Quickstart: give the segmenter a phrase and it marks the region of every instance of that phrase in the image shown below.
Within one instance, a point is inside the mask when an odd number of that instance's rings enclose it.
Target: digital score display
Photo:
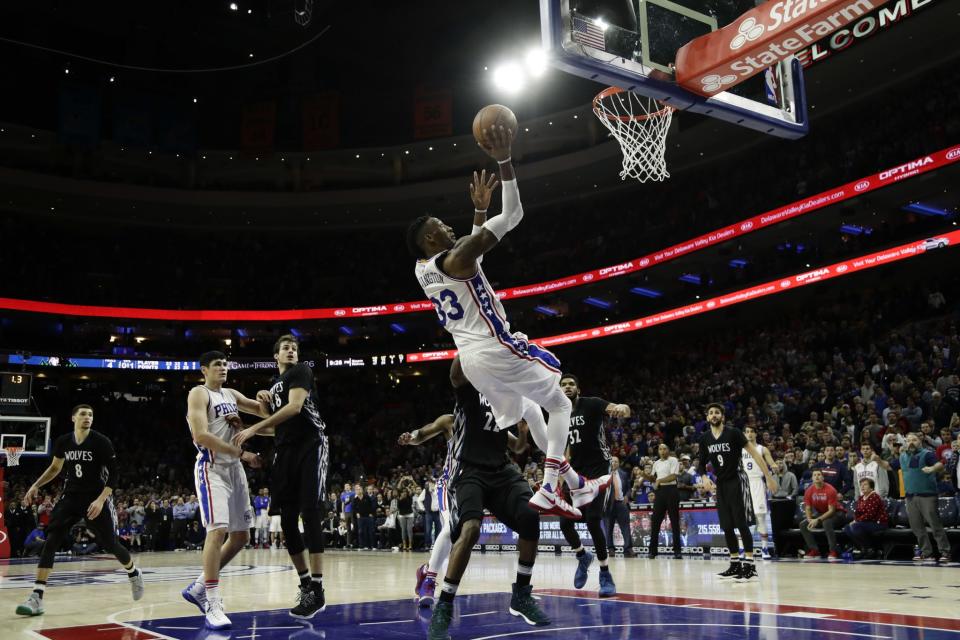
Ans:
[[[31,374],[20,372],[4,372],[0,374],[0,406],[28,406],[30,402],[32,379]]]

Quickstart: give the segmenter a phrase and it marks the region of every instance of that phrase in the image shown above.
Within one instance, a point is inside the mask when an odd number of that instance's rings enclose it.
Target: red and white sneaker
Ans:
[[[611,475],[607,474],[594,479],[588,479],[584,477],[584,486],[578,489],[570,489],[573,506],[577,508],[582,507],[594,501],[601,491],[605,490],[610,484],[611,480]]]
[[[428,564],[423,564],[416,570],[416,578],[415,595],[416,599],[419,599],[421,587],[426,577],[426,574],[428,570]]]
[[[529,501],[529,506],[542,515],[554,515],[564,517],[570,519],[580,519],[582,515],[579,509],[570,505],[559,496],[542,488],[540,488]]]

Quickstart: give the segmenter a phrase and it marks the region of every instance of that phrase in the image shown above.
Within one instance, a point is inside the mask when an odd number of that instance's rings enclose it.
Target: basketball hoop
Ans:
[[[665,160],[666,138],[675,109],[654,99],[615,87],[610,87],[597,94],[593,102],[593,112],[619,143],[623,154],[622,170],[619,177],[624,180],[629,176],[641,182],[663,180],[670,177]]]
[[[7,466],[13,467],[14,466],[18,466],[20,457],[23,452],[23,448],[18,446],[8,446],[3,448],[6,456]]]

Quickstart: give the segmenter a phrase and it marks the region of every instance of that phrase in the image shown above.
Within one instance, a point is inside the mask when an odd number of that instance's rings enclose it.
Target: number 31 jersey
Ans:
[[[454,278],[445,273],[440,265],[448,252],[442,252],[431,258],[418,261],[415,268],[415,274],[424,292],[433,304],[441,325],[451,334],[458,349],[466,351],[504,339],[509,341],[510,329],[503,307],[486,278],[478,263],[476,276],[466,279]]]

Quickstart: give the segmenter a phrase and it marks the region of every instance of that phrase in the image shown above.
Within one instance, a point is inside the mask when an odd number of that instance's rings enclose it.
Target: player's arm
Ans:
[[[453,422],[453,414],[445,414],[440,416],[431,423],[411,432],[405,432],[400,435],[398,439],[398,445],[419,445],[439,435],[443,435],[448,439],[452,436]]]
[[[475,274],[478,259],[497,245],[509,231],[516,227],[523,218],[523,209],[520,201],[516,178],[511,162],[511,145],[514,132],[501,128],[496,129],[492,128],[485,132],[483,150],[498,162],[503,189],[502,193],[503,203],[501,213],[486,220],[479,231],[459,240],[447,253],[443,260],[442,269],[454,277],[468,278]]]
[[[487,219],[487,212],[493,191],[495,190],[499,183],[496,178],[496,174],[491,173],[488,177],[485,169],[479,174],[475,171],[473,174],[473,181],[469,186],[471,199],[474,205],[474,213],[473,224],[471,234],[475,234],[482,231],[482,228]],[[482,254],[477,260],[478,264],[482,263],[483,257]]]
[[[771,492],[775,492],[777,488],[776,480],[774,478],[766,462],[757,447],[750,442],[746,442],[744,446],[762,472],[766,480],[767,487]]]
[[[517,454],[522,454],[527,450],[528,444],[528,438],[529,428],[526,423],[527,422],[521,420],[517,427],[518,436],[514,436],[512,433],[508,432],[508,445],[511,451]]]
[[[237,433],[232,440],[238,447],[255,435],[268,435],[264,431],[272,428],[299,414],[309,394],[308,389],[303,387],[290,387],[287,404],[265,419]]]
[[[259,456],[255,453],[244,451],[240,446],[229,443],[209,432],[209,426],[207,416],[207,406],[208,398],[207,391],[202,387],[194,387],[188,395],[188,406],[187,419],[194,442],[200,446],[216,452],[235,456],[255,468],[259,465]]]
[[[249,399],[237,390],[230,389],[236,398],[239,410],[249,414],[258,416],[264,418],[269,417],[270,413],[264,403],[258,400]]]
[[[776,470],[776,465],[768,448],[765,447],[763,450],[763,457],[772,473],[775,468]]]
[[[619,418],[629,418],[631,415],[631,410],[629,406],[625,404],[608,403],[605,409],[605,411],[609,416]]]
[[[48,467],[34,483],[30,487],[22,499],[22,504],[27,507],[37,495],[40,489],[58,476],[62,469],[64,461],[64,457],[57,457],[55,454]]]

